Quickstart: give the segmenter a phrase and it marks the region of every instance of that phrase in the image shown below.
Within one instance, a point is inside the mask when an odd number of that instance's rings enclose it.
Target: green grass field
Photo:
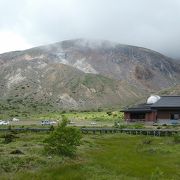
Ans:
[[[73,159],[51,155],[46,155],[43,149],[43,139],[49,135],[46,133],[21,133],[19,134],[15,134],[16,138],[15,141],[8,144],[3,144],[3,138],[0,138],[0,179],[63,179],[92,180],[92,179],[96,180],[123,179],[125,180],[130,179],[140,179],[151,180],[155,179],[180,180],[180,144],[175,144],[172,137],[158,137],[132,136],[123,134],[89,135],[83,135],[82,144],[78,148],[77,156]],[[11,154],[13,150],[17,150],[17,149],[23,152],[23,154]]]

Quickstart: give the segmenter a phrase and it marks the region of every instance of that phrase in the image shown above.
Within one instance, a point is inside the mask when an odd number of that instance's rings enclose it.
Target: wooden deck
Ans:
[[[114,133],[123,133],[135,135],[141,135],[158,136],[171,136],[177,133],[180,133],[180,131],[169,129],[127,129],[111,128],[81,128],[82,133],[86,134],[90,133],[95,134],[100,133],[98,134]]]

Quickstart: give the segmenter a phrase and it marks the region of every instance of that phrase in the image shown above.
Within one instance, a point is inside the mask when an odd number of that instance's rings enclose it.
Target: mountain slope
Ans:
[[[1,100],[9,102],[12,106],[17,106],[18,102],[25,107],[25,106],[30,107],[35,105],[33,104],[42,104],[50,106],[56,109],[95,109],[99,107],[109,107],[118,105],[122,105],[125,103],[129,103],[140,97],[143,92],[131,86],[124,82],[108,78],[101,75],[87,74],[79,70],[69,66],[61,64],[51,64],[45,65],[44,62],[40,64],[38,60],[32,61],[22,61],[12,62],[8,65],[1,66],[0,77],[0,84],[1,90],[0,92]],[[130,97],[129,101],[126,100]]]
[[[176,85],[176,86],[165,89],[159,92],[159,94],[164,95],[180,95],[180,84],[178,85]]]
[[[0,94],[2,102],[7,102],[13,106],[19,104],[18,106],[29,107],[40,104],[57,109],[89,109],[101,107],[123,106],[128,104],[149,93],[158,91],[164,88],[170,88],[180,83],[180,64],[172,59],[164,56],[156,52],[143,48],[133,46],[123,45],[106,41],[97,41],[79,39],[75,40],[71,40],[34,48],[23,51],[19,51],[6,53],[0,55],[0,85],[1,89]]]

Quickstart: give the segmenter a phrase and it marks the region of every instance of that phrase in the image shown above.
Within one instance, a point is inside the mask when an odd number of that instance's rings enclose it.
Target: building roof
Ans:
[[[151,112],[155,110],[155,109],[162,108],[180,108],[180,96],[161,96],[161,98],[156,102],[152,104],[140,104],[134,107],[133,107],[123,110],[123,112]]]
[[[152,110],[151,109],[151,105],[147,104],[140,104],[134,107],[131,107],[127,109],[123,110],[123,112],[151,112]]]
[[[161,96],[161,98],[155,103],[151,105],[152,108],[167,107],[174,107],[172,108],[176,107],[180,108],[180,96]]]

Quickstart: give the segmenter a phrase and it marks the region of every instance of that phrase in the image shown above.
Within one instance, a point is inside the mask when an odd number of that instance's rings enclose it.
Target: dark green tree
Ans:
[[[77,148],[80,144],[82,136],[80,130],[76,128],[72,127],[68,127],[67,124],[68,122],[65,116],[63,116],[62,119],[62,123],[58,126],[56,130],[51,133],[49,137],[45,139],[45,151],[49,154],[55,154],[60,155],[67,156],[71,157],[75,155]]]

